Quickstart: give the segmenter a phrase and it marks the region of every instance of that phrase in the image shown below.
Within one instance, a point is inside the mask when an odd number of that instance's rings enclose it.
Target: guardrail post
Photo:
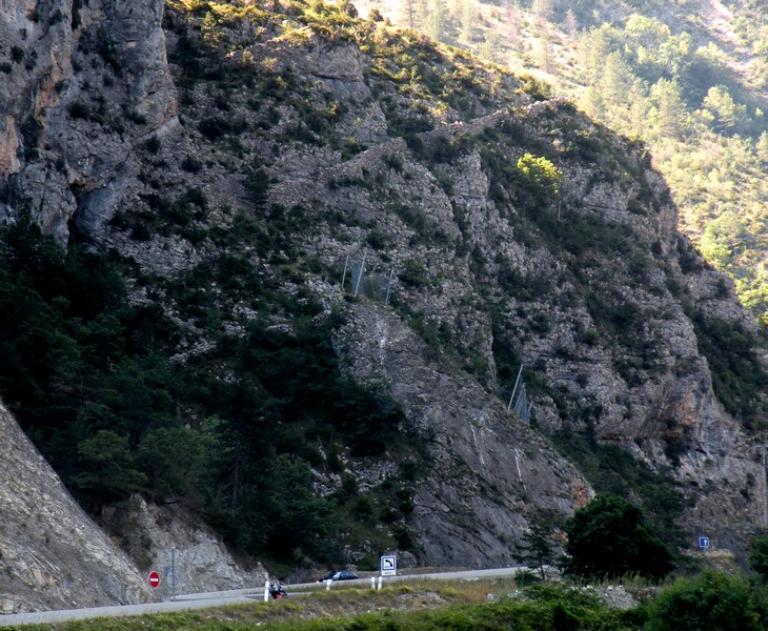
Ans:
[[[375,591],[376,591],[376,579],[375,577],[371,577],[371,589]]]
[[[328,579],[327,581],[326,579],[326,591],[330,591],[332,580]]]
[[[265,583],[264,589],[264,593],[263,598],[264,596],[264,602],[268,602],[269,598],[269,590],[270,584],[268,579]]]
[[[383,578],[384,577],[380,576],[378,578],[378,591],[381,591],[382,587]]]

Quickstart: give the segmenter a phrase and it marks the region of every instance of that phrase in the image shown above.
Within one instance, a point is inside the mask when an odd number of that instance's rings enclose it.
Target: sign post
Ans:
[[[381,572],[381,576],[395,576],[397,573],[397,559],[396,555],[382,555],[380,564]]]
[[[148,576],[148,582],[150,586],[154,589],[159,588],[161,581],[159,572],[152,570]]]
[[[171,575],[172,595],[171,600],[174,600],[176,596],[176,548],[171,549]]]

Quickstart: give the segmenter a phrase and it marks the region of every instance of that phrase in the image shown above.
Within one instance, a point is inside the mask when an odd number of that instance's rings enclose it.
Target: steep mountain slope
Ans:
[[[80,607],[146,601],[150,598],[149,589],[130,561],[83,512],[66,490],[57,476],[28,440],[4,406],[0,405],[0,503],[3,509],[0,524],[0,613],[12,613],[20,610]]]
[[[677,211],[643,146],[620,139],[558,100],[546,100],[535,85],[418,36],[357,19],[348,4],[173,1],[167,3],[162,33],[156,26],[162,2],[118,5],[93,1],[73,16],[65,6],[7,25],[39,65],[19,72],[17,91],[3,101],[7,155],[2,209],[17,225],[5,230],[0,272],[5,354],[25,371],[0,370],[0,390],[72,490],[93,512],[136,491],[158,498],[180,498],[245,553],[290,564],[314,562],[372,564],[383,549],[400,549],[422,562],[479,565],[511,561],[532,522],[556,526],[598,488],[624,493],[643,504],[670,537],[705,529],[719,545],[741,548],[765,501],[762,473],[750,445],[763,405],[764,367],[757,334],[725,278],[706,266],[676,229]],[[521,363],[534,408],[530,426],[505,408]],[[29,217],[71,247],[65,257],[26,223]],[[53,33],[68,45],[49,61],[42,53]],[[52,67],[66,69],[59,88],[47,89]],[[35,336],[13,324],[35,313]],[[136,19],[156,28],[130,30]]]
[[[681,227],[713,265],[729,274],[744,305],[763,322],[767,316],[765,204],[768,197],[763,175],[768,153],[766,82],[768,75],[768,14],[760,2],[693,0],[682,2],[576,2],[561,0],[487,2],[483,0],[410,0],[387,2],[362,0],[356,4],[364,12],[375,8],[404,27],[409,25],[442,41],[478,52],[482,57],[549,81],[557,92],[575,101],[585,111],[617,132],[649,142],[656,164],[671,186],[672,194],[681,211]]]

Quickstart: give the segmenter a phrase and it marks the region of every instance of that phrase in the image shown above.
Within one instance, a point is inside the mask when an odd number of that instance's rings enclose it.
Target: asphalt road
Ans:
[[[262,601],[264,596],[264,586],[248,589],[180,595],[171,601],[133,605],[50,611],[18,614],[0,615],[0,627],[21,625],[55,623],[104,617],[138,616],[139,615],[209,608],[235,604]],[[412,575],[401,575],[383,578],[384,585],[395,582],[429,580],[476,580],[482,578],[507,577],[515,575],[523,567],[511,567],[498,569],[459,571]],[[326,588],[318,583],[304,583],[283,585],[290,596],[306,595],[308,589]],[[362,579],[332,583],[331,589],[350,585],[371,586],[371,578]]]

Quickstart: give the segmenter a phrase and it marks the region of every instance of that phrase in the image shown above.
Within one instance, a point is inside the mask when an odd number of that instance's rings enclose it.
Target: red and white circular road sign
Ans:
[[[154,570],[149,573],[148,578],[148,582],[151,587],[155,588],[159,587],[161,581],[160,578],[160,574]]]

